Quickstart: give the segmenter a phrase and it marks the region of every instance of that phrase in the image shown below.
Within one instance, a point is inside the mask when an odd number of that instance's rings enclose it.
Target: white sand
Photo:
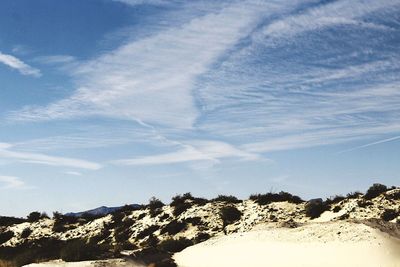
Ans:
[[[296,267],[300,266],[311,267],[349,266],[354,267],[400,267],[400,241],[386,234],[362,224],[355,224],[344,222],[332,222],[328,223],[313,223],[295,229],[281,228],[276,228],[264,225],[253,231],[214,238],[200,244],[190,247],[175,255],[175,259],[180,267],[242,267],[251,266]]]

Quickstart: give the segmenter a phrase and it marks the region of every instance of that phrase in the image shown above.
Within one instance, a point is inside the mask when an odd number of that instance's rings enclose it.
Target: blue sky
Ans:
[[[390,0],[319,1],[315,0],[266,1],[96,0],[2,0],[0,6],[0,214],[23,216],[33,210],[70,212],[106,205],[146,202],[153,194],[168,202],[171,196],[189,191],[198,196],[212,197],[218,194],[232,194],[245,198],[251,193],[284,190],[309,198],[366,189],[372,182],[400,185],[400,1]]]

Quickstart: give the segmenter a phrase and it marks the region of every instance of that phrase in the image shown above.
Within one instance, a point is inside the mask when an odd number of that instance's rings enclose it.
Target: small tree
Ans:
[[[386,192],[388,190],[387,186],[383,185],[384,184],[375,183],[369,188],[364,196],[365,199],[369,199],[369,200],[374,198],[378,196],[382,193]]]
[[[241,219],[242,213],[236,207],[232,206],[226,206],[220,209],[220,216],[223,222],[224,226],[231,224]]]
[[[27,217],[27,220],[30,222],[36,222],[40,220],[41,218],[41,213],[37,211],[33,211],[35,212],[31,212]]]

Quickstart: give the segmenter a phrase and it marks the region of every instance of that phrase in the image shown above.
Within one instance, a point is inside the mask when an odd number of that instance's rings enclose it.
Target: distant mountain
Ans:
[[[79,212],[74,213],[74,212],[67,213],[64,215],[69,216],[79,217],[86,213],[87,214],[98,216],[101,215],[106,215],[118,210],[124,207],[125,206],[111,207],[102,206],[97,208],[85,211]],[[136,204],[131,204],[127,206],[131,206],[133,208],[140,208],[140,205]]]

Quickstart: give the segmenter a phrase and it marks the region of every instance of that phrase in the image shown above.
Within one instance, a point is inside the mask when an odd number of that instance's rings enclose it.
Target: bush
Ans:
[[[242,202],[242,200],[240,200],[234,196],[230,195],[229,196],[225,195],[217,195],[219,196],[211,200],[213,202],[223,202],[232,204],[236,204]]]
[[[341,208],[340,206],[335,206],[333,210],[333,212],[337,213],[338,212],[342,209]]]
[[[387,194],[386,197],[387,199],[392,200],[400,200],[400,191],[397,191],[390,194]]]
[[[193,243],[191,240],[182,237],[178,239],[168,239],[161,242],[158,246],[161,250],[168,252],[174,253],[179,252],[188,247],[194,244]]]
[[[101,255],[100,247],[97,246],[93,244],[87,243],[83,240],[77,239],[76,240],[72,240],[67,242],[67,244],[63,247],[62,248],[60,252],[60,258],[65,261],[78,261],[93,260],[100,255]]]
[[[311,200],[306,203],[305,208],[306,216],[312,218],[310,219],[318,218],[324,211],[329,210],[330,206],[326,203],[321,200],[323,199],[313,199],[315,200]]]
[[[207,240],[211,237],[208,233],[202,232],[201,232],[197,234],[194,241],[195,241],[196,244],[199,243],[203,242]]]
[[[78,223],[78,218],[74,216],[72,216],[64,215],[58,212],[54,212],[53,214],[53,218],[54,222],[52,230],[55,232],[63,232],[67,230],[75,228],[75,226],[70,226]]]
[[[176,218],[177,217],[184,212],[189,209],[192,205],[191,203],[183,202],[184,203],[176,204],[174,207],[173,214]]]
[[[381,215],[381,219],[385,221],[390,221],[396,218],[400,215],[400,212],[392,209],[385,209],[383,213]]]
[[[291,194],[287,192],[282,191],[278,193],[276,193],[258,194],[249,196],[249,199],[254,201],[260,205],[267,205],[273,202],[280,202],[287,201],[290,203],[299,204],[305,202],[299,197]]]
[[[343,200],[345,199],[345,197],[340,195],[335,195],[337,196],[333,196],[327,199],[326,199],[325,203],[329,205],[338,203]]]
[[[24,239],[29,237],[32,232],[32,230],[28,227],[24,229],[21,234],[21,238],[25,238]]]
[[[33,212],[32,212],[27,216],[27,220],[30,222],[35,222],[39,221],[41,217],[41,213],[36,211]]]
[[[223,222],[224,226],[231,224],[241,219],[242,213],[236,207],[232,206],[226,206],[220,209],[220,216]]]
[[[163,228],[160,230],[160,234],[168,233],[170,235],[174,235],[180,232],[185,229],[186,229],[187,225],[185,222],[178,222],[177,220],[173,220]]]
[[[151,235],[160,228],[158,225],[154,225],[150,226],[146,228],[135,237],[138,239],[142,239],[146,237]]]
[[[149,202],[148,207],[150,210],[158,209],[162,208],[165,204],[160,200],[154,197],[150,198]]]
[[[370,200],[378,196],[382,193],[386,192],[388,190],[387,186],[383,185],[384,184],[375,183],[369,188],[364,196],[364,198]]]
[[[0,216],[0,226],[10,226],[15,224],[19,224],[24,222],[27,220],[20,218],[10,217],[4,216]]]
[[[201,218],[199,217],[190,217],[192,218],[188,218],[184,220],[185,222],[190,223],[194,226],[201,225],[203,224],[203,222]]]
[[[355,191],[356,192],[351,192],[346,195],[346,198],[351,199],[355,199],[361,196],[362,194],[361,192]]]
[[[14,237],[14,232],[10,231],[6,231],[1,233],[0,234],[0,244],[2,244],[8,241],[12,238]]]

